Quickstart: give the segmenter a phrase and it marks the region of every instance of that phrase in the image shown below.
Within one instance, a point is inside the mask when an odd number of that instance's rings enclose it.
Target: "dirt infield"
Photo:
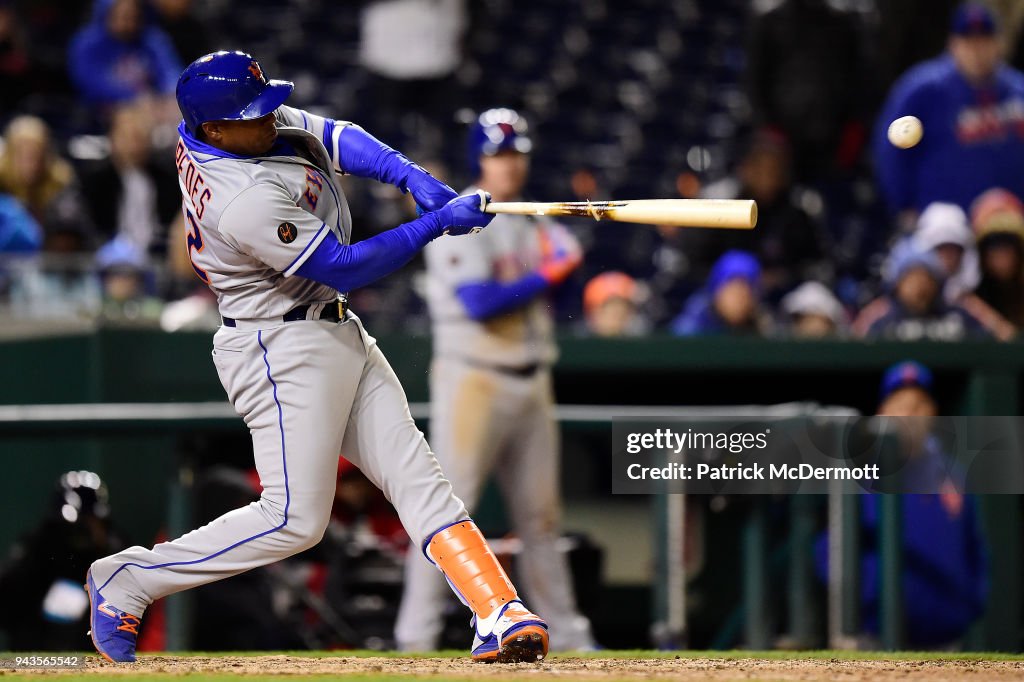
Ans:
[[[85,669],[63,671],[71,675],[84,677],[134,675],[161,677],[189,676],[191,680],[260,676],[297,675],[335,675],[344,677],[394,679],[408,676],[464,680],[486,678],[514,680],[621,680],[644,679],[705,680],[842,680],[852,682],[863,680],[1024,680],[1024,661],[972,660],[847,660],[836,658],[771,659],[734,657],[710,658],[688,656],[661,658],[618,658],[557,656],[541,664],[494,665],[476,664],[462,658],[413,658],[329,656],[319,657],[279,655],[263,656],[221,656],[215,657],[158,655],[142,657],[135,665],[114,665],[90,657]],[[45,671],[51,676],[57,671]]]

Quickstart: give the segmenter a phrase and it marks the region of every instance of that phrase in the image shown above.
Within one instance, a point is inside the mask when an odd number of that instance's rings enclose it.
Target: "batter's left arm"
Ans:
[[[474,194],[458,197],[437,211],[425,213],[415,220],[351,245],[341,244],[332,234],[324,239],[296,270],[296,274],[332,287],[343,292],[362,287],[402,267],[429,242],[445,234],[466,234],[476,227],[487,225],[493,217],[482,212],[490,195],[479,191]]]
[[[401,191],[411,193],[417,204],[426,211],[438,210],[458,195],[452,188],[431,176],[429,172],[411,161],[402,154],[374,137],[359,126],[351,123],[317,116],[305,111],[284,106],[277,111],[278,119],[289,125],[303,128],[319,136],[338,169],[346,173],[360,177],[370,178],[398,187]]]

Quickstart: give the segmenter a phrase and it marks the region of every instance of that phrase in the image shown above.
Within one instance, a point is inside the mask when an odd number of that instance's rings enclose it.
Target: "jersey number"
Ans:
[[[198,225],[194,218],[189,210],[185,209],[185,215],[189,225],[187,235],[187,246],[191,265],[196,274],[205,284],[209,285],[210,281],[207,272],[198,266],[193,259],[193,253],[201,253],[204,247],[203,239]]]

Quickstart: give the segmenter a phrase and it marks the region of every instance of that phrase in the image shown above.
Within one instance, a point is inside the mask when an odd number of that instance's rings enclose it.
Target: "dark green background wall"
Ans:
[[[562,356],[556,368],[556,391],[562,403],[658,405],[765,404],[799,400],[854,406],[869,414],[876,406],[880,374],[890,363],[911,357],[935,369],[940,403],[945,414],[1019,415],[1024,366],[1023,345],[986,343],[942,344],[765,341],[753,339],[690,339],[658,338],[614,341],[568,338],[561,342]],[[211,338],[207,333],[164,334],[152,331],[105,329],[92,334],[0,342],[0,405],[96,402],[169,402],[225,400],[209,355]],[[181,436],[161,430],[125,431],[114,436],[74,435],[53,428],[29,434],[10,427],[0,433],[0,459],[4,467],[4,514],[0,524],[0,549],[37,521],[45,509],[56,477],[69,468],[93,468],[107,480],[117,508],[132,510],[120,518],[130,540],[146,543],[168,522],[168,505],[183,444]],[[993,602],[985,626],[985,643],[993,649],[1019,647],[1021,608],[1021,500],[1010,496],[991,496],[983,501],[985,523],[993,551]],[[430,356],[429,339],[390,336],[379,341],[414,402],[426,399]],[[240,420],[226,428],[243,428]]]

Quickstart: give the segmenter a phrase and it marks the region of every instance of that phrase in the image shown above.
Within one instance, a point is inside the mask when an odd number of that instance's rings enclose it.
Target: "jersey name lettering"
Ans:
[[[202,219],[206,206],[206,202],[212,195],[211,190],[205,186],[205,182],[200,172],[188,154],[184,143],[179,139],[176,150],[176,165],[178,173],[185,187],[185,194],[192,203],[197,218]]]

